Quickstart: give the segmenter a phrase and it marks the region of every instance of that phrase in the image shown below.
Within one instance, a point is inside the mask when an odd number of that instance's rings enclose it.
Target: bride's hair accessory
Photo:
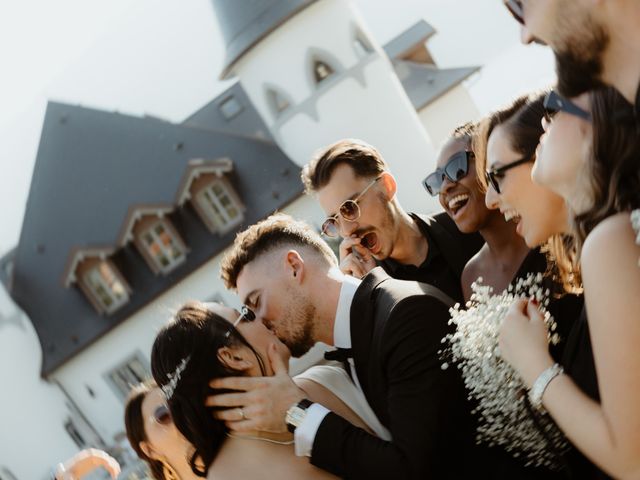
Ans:
[[[167,376],[169,380],[167,384],[162,386],[161,388],[167,400],[169,400],[173,395],[183,372],[184,372],[190,359],[190,356],[186,356],[180,363],[177,367],[175,371]]]

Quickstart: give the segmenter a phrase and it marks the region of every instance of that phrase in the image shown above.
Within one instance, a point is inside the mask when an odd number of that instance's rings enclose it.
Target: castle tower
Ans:
[[[428,137],[387,56],[372,36],[354,6],[348,0],[261,0],[257,1],[211,0],[226,43],[226,55],[221,78],[238,77],[249,97],[281,148],[299,165],[305,165],[318,149],[341,138],[350,137],[360,138],[376,146],[381,152],[399,182],[399,199],[406,209],[424,212],[435,209],[437,204],[426,194],[419,181],[434,168],[434,151]]]

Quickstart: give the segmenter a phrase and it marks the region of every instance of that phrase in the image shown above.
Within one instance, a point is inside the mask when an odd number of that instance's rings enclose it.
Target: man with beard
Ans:
[[[393,278],[423,282],[437,287],[457,302],[463,302],[460,277],[467,262],[482,246],[484,240],[477,234],[463,235],[445,212],[434,216],[427,216],[408,213],[402,208],[396,196],[397,184],[380,153],[373,147],[359,140],[345,139],[326,147],[303,169],[302,178],[308,194],[315,194],[327,217],[321,229],[326,237],[343,237],[340,247],[340,268],[345,273],[360,278],[378,264]],[[465,208],[468,197],[455,199],[457,203],[453,206],[456,210]]]
[[[289,377],[285,367],[272,360],[276,374],[267,378],[232,377],[211,381],[211,388],[237,392],[220,394],[207,398],[207,405],[218,407],[216,414],[232,431],[294,432],[296,455],[309,456],[312,464],[344,478],[359,479],[469,478],[471,467],[478,475],[478,463],[468,457],[476,452],[473,443],[473,427],[463,385],[456,368],[442,368],[440,356],[441,340],[450,330],[447,296],[433,286],[394,279],[376,267],[361,280],[340,272],[334,253],[309,226],[278,213],[240,233],[222,262],[222,276],[228,288],[236,289],[241,299],[290,349],[294,357],[304,354],[318,341],[339,348],[331,353],[334,359],[343,361],[355,384],[363,393],[380,422],[388,429],[392,440],[383,440],[355,426],[318,404],[311,404]]]
[[[559,90],[565,97],[574,97],[605,84],[615,86],[630,103],[635,103],[636,115],[640,119],[640,3],[636,0],[504,0],[505,4],[514,17],[521,23],[521,38],[523,43],[538,41],[545,43],[551,47],[555,54]]]

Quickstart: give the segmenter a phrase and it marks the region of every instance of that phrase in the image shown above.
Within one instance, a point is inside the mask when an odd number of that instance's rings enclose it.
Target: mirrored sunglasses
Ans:
[[[439,168],[424,179],[422,183],[424,187],[430,195],[435,196],[440,193],[445,177],[451,182],[458,182],[468,174],[469,163],[469,159],[473,157],[473,152],[469,151],[460,151],[450,157],[447,163],[443,168]]]

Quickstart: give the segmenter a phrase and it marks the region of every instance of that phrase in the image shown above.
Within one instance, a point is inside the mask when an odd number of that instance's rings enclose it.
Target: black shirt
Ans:
[[[390,258],[377,262],[390,276],[397,279],[417,281],[437,287],[457,302],[463,303],[463,296],[461,286],[461,278],[462,270],[470,258],[478,252],[484,242],[480,234],[464,234],[459,231],[454,223],[446,213],[442,213],[432,216],[424,216],[411,213],[410,215],[417,224],[428,243],[428,251],[427,256],[420,266],[402,264]]]

